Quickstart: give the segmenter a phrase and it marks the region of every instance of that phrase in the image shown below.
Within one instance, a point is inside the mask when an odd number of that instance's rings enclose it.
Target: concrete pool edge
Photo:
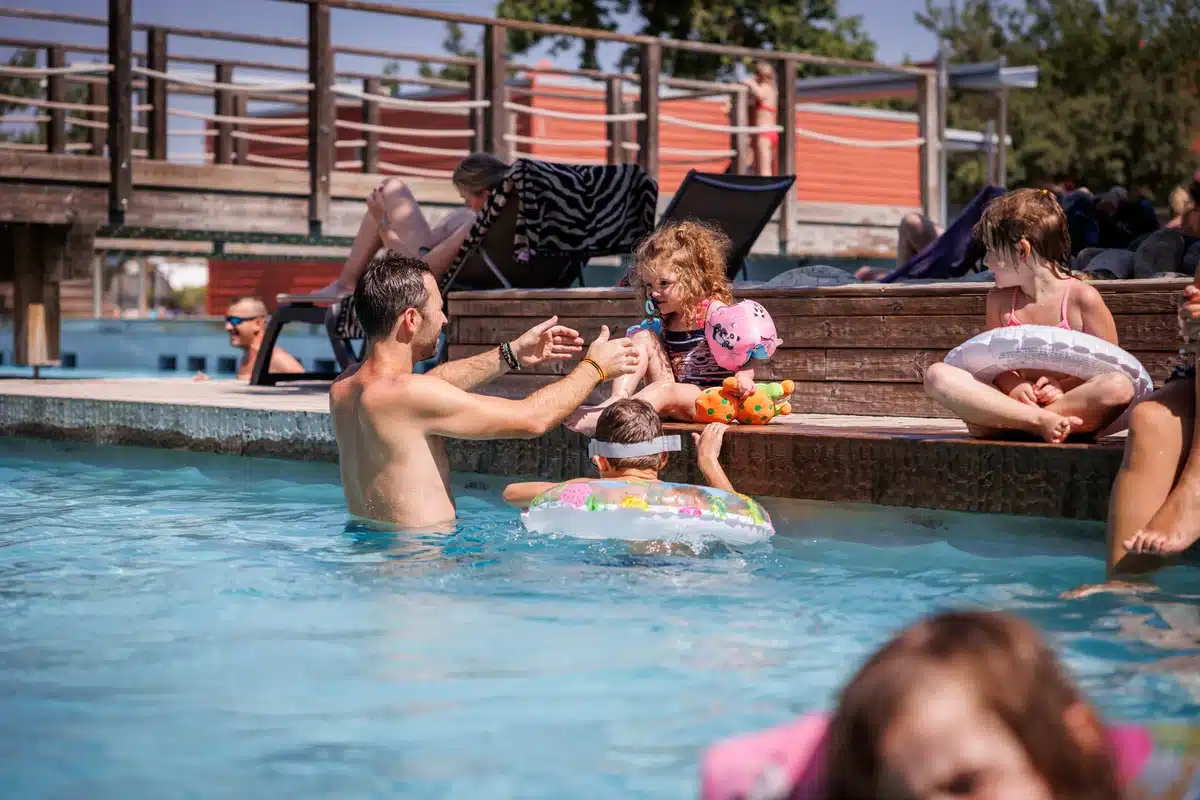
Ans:
[[[730,433],[726,440],[726,464],[736,487],[748,494],[810,500],[1101,521],[1107,516],[1108,492],[1121,460],[1121,444],[1051,446],[1031,443],[975,442],[953,434],[790,425]],[[4,392],[0,386],[0,435],[127,445],[256,457],[335,462],[338,456],[327,411],[310,402],[307,408],[257,408],[197,403],[43,396]],[[536,440],[450,441],[448,450],[452,471],[500,476],[538,476],[549,481],[589,474],[585,438],[559,427]],[[701,479],[691,460],[690,426],[669,426],[684,434],[685,452],[674,456],[664,479],[699,483]]]

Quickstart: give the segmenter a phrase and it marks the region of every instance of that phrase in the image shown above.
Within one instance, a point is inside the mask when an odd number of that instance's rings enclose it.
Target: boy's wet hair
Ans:
[[[732,246],[730,239],[721,231],[695,220],[686,219],[681,221],[665,224],[642,241],[635,251],[636,262],[632,275],[632,282],[640,302],[644,304],[652,292],[654,281],[665,272],[672,270],[676,272],[685,304],[694,306],[706,299],[715,299],[727,304],[733,304],[731,285],[727,273],[727,259]]]
[[[657,411],[649,404],[640,400],[622,399],[605,408],[598,419],[595,437],[597,441],[625,444],[635,444],[651,440],[663,435],[662,421]],[[661,453],[630,458],[607,458],[609,465],[615,469],[659,469],[661,462]]]
[[[877,796],[888,780],[887,767],[882,755],[883,742],[891,726],[932,682],[958,678],[977,693],[980,705],[996,716],[1025,750],[1037,772],[1047,781],[1055,798],[1119,798],[1115,759],[1107,748],[1089,748],[1067,724],[1067,710],[1085,701],[1048,645],[1032,625],[1010,614],[982,611],[958,611],[938,614],[913,624],[872,656],[843,690],[829,728],[827,800],[846,800]]]
[[[1061,278],[1069,277],[1067,266],[1071,256],[1071,242],[1067,220],[1062,207],[1053,193],[1044,189],[1025,189],[1014,191],[997,198],[988,204],[974,230],[974,235],[988,250],[1011,262],[1016,262],[1020,239],[1028,241],[1033,254],[1048,265]]]

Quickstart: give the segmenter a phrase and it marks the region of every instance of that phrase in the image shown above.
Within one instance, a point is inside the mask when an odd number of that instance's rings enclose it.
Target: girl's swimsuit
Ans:
[[[691,384],[705,388],[723,385],[723,381],[734,373],[723,369],[716,363],[702,328],[697,330],[679,331],[663,330],[661,336],[677,382]]]
[[[779,135],[778,132],[769,132],[758,135],[764,136],[771,142],[773,146],[777,148],[779,139]],[[769,111],[776,114],[778,110],[776,106],[769,106],[761,103],[755,98],[755,110],[762,110]]]
[[[1070,279],[1064,293],[1060,309],[1060,321],[1055,327],[1067,330],[1072,330],[1068,317],[1068,306],[1071,289],[1074,284],[1074,279]],[[1019,290],[1019,287],[1014,287],[1011,310],[1003,324],[1004,327],[1011,327],[1020,326],[1025,324],[1016,319],[1016,303]]]

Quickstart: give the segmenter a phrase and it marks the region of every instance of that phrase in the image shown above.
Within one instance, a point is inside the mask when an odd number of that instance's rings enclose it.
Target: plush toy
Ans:
[[[736,377],[728,377],[722,386],[705,389],[697,400],[695,410],[695,421],[699,423],[737,421],[743,424],[765,425],[777,415],[789,415],[791,411],[789,399],[795,385],[790,379],[779,383],[756,383],[755,391],[743,400],[738,395]]]

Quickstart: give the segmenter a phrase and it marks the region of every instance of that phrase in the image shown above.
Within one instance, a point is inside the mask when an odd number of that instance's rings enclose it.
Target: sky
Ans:
[[[135,18],[140,22],[300,37],[305,37],[304,5],[273,0],[134,0]],[[917,59],[931,58],[935,47],[934,38],[915,23],[913,14],[924,7],[924,0],[839,0],[840,13],[862,15],[867,33],[877,42],[879,61],[899,62],[908,54]],[[441,23],[398,18],[390,26],[377,14],[334,10],[332,22],[335,42],[413,52],[439,52],[443,30]],[[5,37],[52,39],[60,37],[73,43],[103,44],[103,29],[26,20],[3,19]],[[238,44],[191,40],[177,45],[178,52],[283,61],[283,51]],[[105,0],[14,0],[10,5],[94,16],[105,16],[107,7]],[[487,16],[494,8],[493,0],[402,0],[397,5]],[[339,67],[355,70],[366,68],[374,60],[339,56]],[[298,64],[303,63],[301,53],[291,54]],[[573,66],[575,61],[567,56],[562,63]]]

